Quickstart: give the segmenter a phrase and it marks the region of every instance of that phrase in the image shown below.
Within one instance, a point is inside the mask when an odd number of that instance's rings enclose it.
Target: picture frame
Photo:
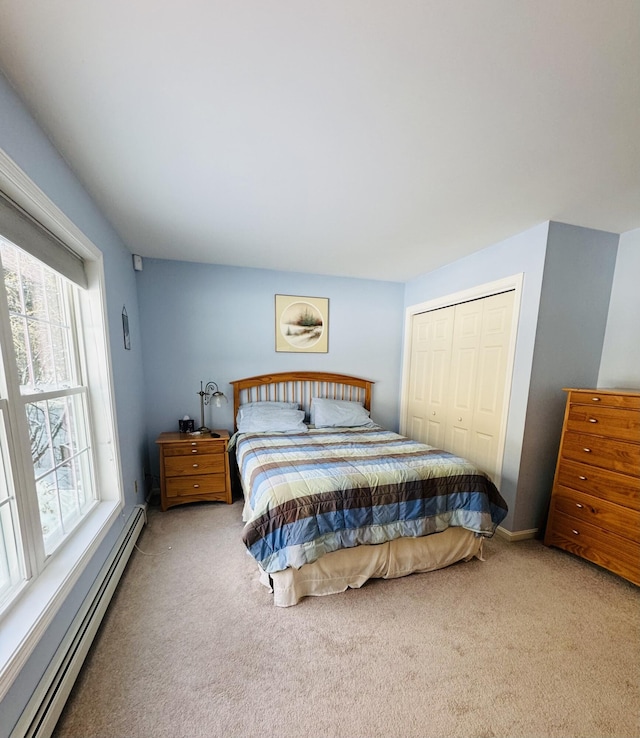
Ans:
[[[123,332],[123,336],[124,346],[125,350],[131,350],[130,336],[129,323],[128,315],[125,306],[123,306],[122,315]]]
[[[276,352],[314,353],[328,353],[329,307],[329,298],[275,294],[275,346]]]

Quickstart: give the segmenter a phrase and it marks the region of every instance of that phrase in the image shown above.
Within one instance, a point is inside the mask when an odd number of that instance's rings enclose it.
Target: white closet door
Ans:
[[[407,433],[411,438],[442,449],[445,439],[446,410],[448,401],[448,384],[451,356],[451,346],[454,318],[454,306],[414,315],[412,325],[412,346],[409,383],[407,417]]]
[[[493,477],[497,478],[503,416],[514,299],[515,291],[506,292],[413,316],[406,431],[410,437],[470,459]]]
[[[467,457],[495,478],[505,407],[505,385],[507,374],[513,312],[514,290],[482,299],[483,307],[482,324],[476,372],[472,429]]]
[[[475,300],[455,306],[453,338],[451,350],[451,376],[446,423],[445,446],[446,450],[469,459],[471,451],[478,361],[482,330],[483,300]]]

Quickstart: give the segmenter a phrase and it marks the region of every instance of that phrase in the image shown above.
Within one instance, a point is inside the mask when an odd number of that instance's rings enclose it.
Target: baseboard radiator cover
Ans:
[[[49,738],[55,727],[113,595],[135,546],[137,540],[146,522],[146,505],[138,505],[133,510],[111,552],[80,608],[26,707],[11,734],[10,738]]]

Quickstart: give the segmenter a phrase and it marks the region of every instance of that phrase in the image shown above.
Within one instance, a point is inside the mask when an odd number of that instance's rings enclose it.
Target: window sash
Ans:
[[[48,264],[40,267],[32,254],[20,255],[25,250],[14,244],[2,232],[1,241],[7,244],[3,254],[10,266],[3,268],[3,284],[0,310],[3,314],[4,332],[11,337],[3,352],[7,410],[13,404],[12,421],[15,426],[13,453],[9,444],[4,443],[3,455],[12,460],[13,470],[5,468],[3,473],[15,492],[0,508],[0,610],[3,598],[18,592],[22,583],[43,570],[47,560],[83,521],[99,501],[96,484],[94,450],[89,412],[88,387],[82,383],[84,364],[79,350],[80,332],[74,316],[81,307],[76,295],[78,288],[58,276],[51,281]],[[6,279],[11,279],[12,294],[7,292]],[[25,303],[26,289],[29,295],[29,303]],[[21,345],[20,358],[15,347]],[[52,338],[58,326],[59,336]]]

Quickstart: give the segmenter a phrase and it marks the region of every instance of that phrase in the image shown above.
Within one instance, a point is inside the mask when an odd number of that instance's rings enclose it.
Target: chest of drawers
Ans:
[[[558,547],[580,556],[640,585],[640,390],[567,389],[568,396],[561,442],[545,536],[545,544]]]
[[[182,433],[163,432],[156,440],[160,450],[160,469],[161,507],[163,511],[173,506],[198,501],[221,501],[231,504],[232,499],[229,470],[228,449],[229,435],[227,431],[218,430],[219,437],[215,438],[209,435],[195,436]]]

